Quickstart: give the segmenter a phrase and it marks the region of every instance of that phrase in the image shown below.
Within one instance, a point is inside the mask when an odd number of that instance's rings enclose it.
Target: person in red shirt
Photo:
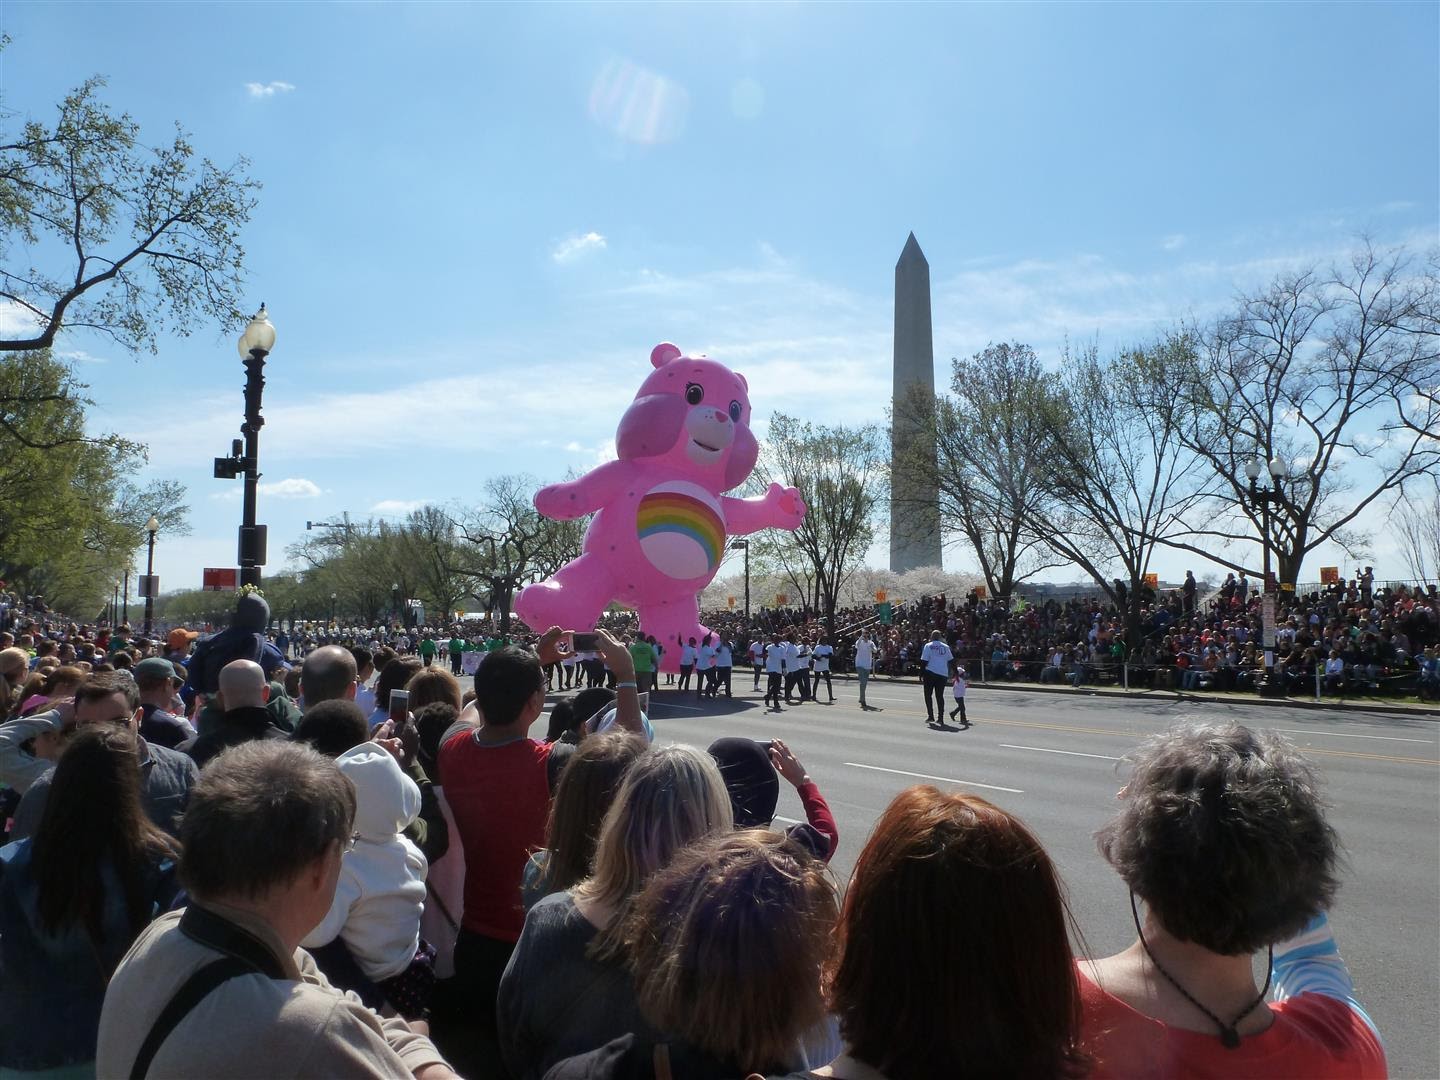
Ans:
[[[1386,1076],[1386,1060],[1377,1031],[1359,1002],[1324,915],[1336,893],[1337,836],[1325,820],[1312,772],[1284,737],[1231,724],[1177,727],[1138,750],[1121,811],[1098,835],[1100,850],[1129,887],[1138,940],[1116,956],[1078,963],[1086,1048],[1094,1057],[1093,1079],[1147,1076],[1190,1078],[1248,1077],[1367,1078]],[[1270,973],[1263,988],[1256,989],[1251,957],[1262,947],[1271,953]]]
[[[495,1008],[499,982],[525,922],[520,887],[528,853],[543,846],[550,799],[546,765],[553,746],[528,737],[529,728],[542,714],[545,702],[544,665],[559,662],[568,650],[566,632],[553,626],[541,637],[538,654],[510,645],[489,653],[474,675],[475,699],[460,717],[462,724],[441,745],[439,764],[446,795],[465,853],[464,911],[455,949],[455,990],[468,1012],[473,1043],[457,1052],[457,1067],[465,1057],[463,1070],[488,1072],[499,1059],[495,1035]],[[644,736],[633,663],[626,648],[603,631],[598,631],[599,651],[616,678],[616,726]]]

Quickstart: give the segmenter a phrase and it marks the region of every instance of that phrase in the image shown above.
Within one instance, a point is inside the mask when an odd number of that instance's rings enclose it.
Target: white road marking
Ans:
[[[1007,748],[1083,757],[1115,761],[1124,760],[1119,757],[1077,752],[1057,749],[1008,744],[998,744],[1003,748]]]
[[[1273,728],[1272,730],[1289,733],[1323,736],[1357,738],[1374,740],[1395,741],[1436,745],[1434,741],[1408,738],[1379,736],[1323,731],[1311,729],[1291,729]]]
[[[806,823],[798,820],[782,816],[777,815],[772,819],[775,821],[783,822],[796,825]]]
[[[948,783],[1013,793],[1024,793],[1022,789],[1013,788],[927,774],[923,774],[901,770],[851,762],[843,762],[848,766],[924,779],[928,779]]]
[[[706,709],[699,707],[681,705],[663,701],[651,702],[651,709],[660,706],[667,708],[696,712],[706,712]]]

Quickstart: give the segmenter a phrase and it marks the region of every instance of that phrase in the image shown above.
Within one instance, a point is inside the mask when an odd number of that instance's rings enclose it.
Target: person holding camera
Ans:
[[[559,627],[551,627],[540,639],[538,653],[507,645],[490,652],[474,676],[475,698],[442,742],[439,758],[445,793],[465,854],[464,910],[455,951],[455,993],[468,1002],[476,1021],[463,1070],[481,1073],[500,1059],[494,1009],[500,981],[525,923],[520,886],[530,853],[544,846],[550,803],[548,760],[555,745],[529,738],[529,728],[542,714],[545,703],[543,664],[558,660],[575,639]],[[640,707],[632,658],[628,650],[604,630],[594,631],[595,647],[616,677],[615,727],[648,738]]]

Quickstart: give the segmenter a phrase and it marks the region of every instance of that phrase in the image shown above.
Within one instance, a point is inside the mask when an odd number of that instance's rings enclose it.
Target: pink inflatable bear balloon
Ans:
[[[675,671],[679,661],[678,642],[701,638],[709,631],[699,623],[698,595],[717,574],[728,535],[746,535],[771,526],[793,530],[801,524],[806,509],[797,489],[774,484],[758,499],[736,499],[722,494],[744,482],[755,466],[759,446],[750,429],[751,408],[745,379],[713,359],[683,356],[674,344],[662,343],[651,352],[652,370],[622,418],[617,433],[618,460],[604,464],[576,481],[547,486],[533,500],[540,514],[562,521],[596,513],[584,538],[583,553],[549,579],[526,587],[516,601],[516,613],[534,630],[550,627],[591,628],[612,599],[639,611],[642,632],[655,636],[663,647],[662,668]]]

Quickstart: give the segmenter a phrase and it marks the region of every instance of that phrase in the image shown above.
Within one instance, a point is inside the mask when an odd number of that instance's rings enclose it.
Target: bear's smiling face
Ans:
[[[639,458],[662,461],[674,467],[677,475],[687,476],[717,492],[728,490],[743,482],[753,468],[759,448],[749,427],[751,409],[745,379],[718,362],[702,357],[684,357],[674,345],[661,344],[652,353],[653,370],[622,419],[617,434],[617,454],[622,460]]]
[[[719,464],[725,452],[734,442],[737,424],[748,412],[748,403],[736,397],[727,402],[706,401],[706,388],[702,382],[693,381],[686,384],[684,394],[687,404],[691,406],[685,418],[685,432],[690,438],[685,450],[690,461],[703,466]]]

